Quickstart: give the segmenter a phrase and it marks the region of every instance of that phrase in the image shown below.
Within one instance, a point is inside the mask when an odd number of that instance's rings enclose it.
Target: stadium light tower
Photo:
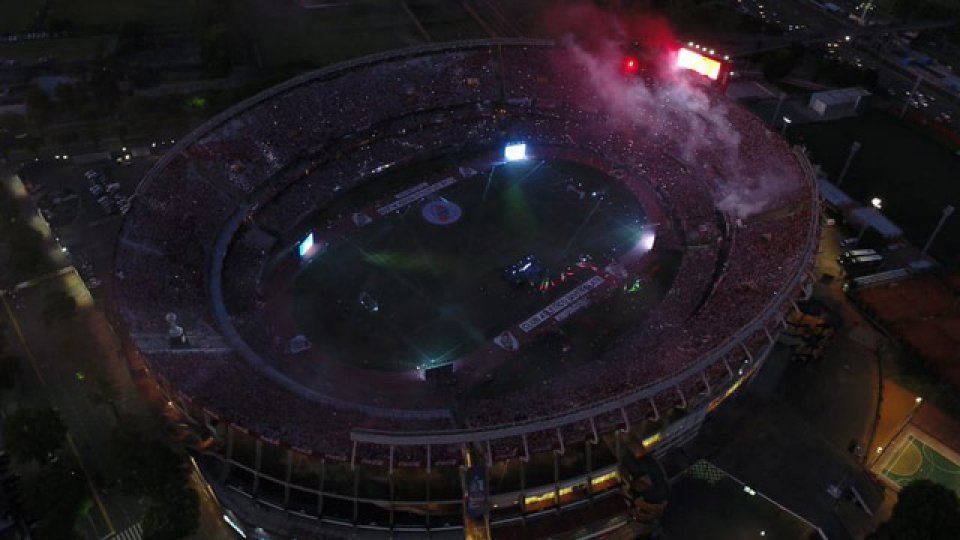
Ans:
[[[948,205],[942,210],[942,215],[937,225],[925,245],[921,253],[925,255],[943,226],[947,219],[949,217],[954,213],[955,209],[952,205]]]
[[[780,135],[782,136],[780,137],[785,137],[785,134],[789,125],[792,123],[792,119],[784,115],[783,119],[783,123]]]
[[[787,96],[786,93],[781,92],[778,99],[777,105],[774,112],[771,123],[774,127],[777,122],[778,117],[779,118],[782,105]]]
[[[849,167],[852,162],[854,156],[861,147],[861,145],[858,141],[854,141],[851,146],[849,154],[844,166],[836,183],[838,187],[842,184]]]
[[[914,85],[908,96],[906,96],[910,99],[905,100],[904,104],[900,113],[900,118],[903,118],[908,109],[911,102],[916,100],[916,95],[922,80],[922,77],[918,74]]]

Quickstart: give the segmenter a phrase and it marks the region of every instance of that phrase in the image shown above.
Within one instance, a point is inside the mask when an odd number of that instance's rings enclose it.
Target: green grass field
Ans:
[[[51,0],[48,18],[65,19],[72,21],[75,26],[80,27],[91,25],[112,25],[135,22],[154,24],[179,23],[190,23],[193,17],[196,0]]]
[[[43,4],[43,0],[0,0],[0,33],[6,33],[25,32],[33,29],[36,18],[36,14]]]
[[[543,294],[528,286],[516,288],[502,278],[503,269],[530,253],[544,262],[553,277],[574,264],[583,253],[605,262],[603,254],[631,248],[636,242],[644,219],[640,203],[624,186],[592,169],[566,162],[551,162],[543,166],[530,162],[497,167],[489,176],[486,171],[444,189],[438,194],[460,206],[463,216],[454,224],[434,225],[424,219],[419,202],[369,225],[318,255],[299,275],[288,295],[302,330],[325,353],[348,362],[384,369],[408,369],[431,362],[435,365],[452,362],[534,313],[592,275],[589,270]],[[356,210],[373,196],[399,192],[405,181],[433,177],[447,164],[434,162],[407,169],[375,183],[375,190],[359,193],[326,215]],[[366,292],[380,305],[377,313],[363,307],[359,299]],[[567,188],[570,178],[582,184],[583,198]]]
[[[88,37],[47,39],[0,44],[0,59],[14,59],[24,61],[33,61],[42,57],[49,57],[57,61],[72,61],[99,58],[110,46],[114,38],[107,36],[92,36]]]
[[[256,52],[264,66],[271,67],[291,65],[318,66],[362,55],[422,42],[416,28],[397,2],[390,0],[356,0],[340,6],[318,9],[304,9],[292,1],[276,2],[272,0],[238,0],[231,5],[230,25],[244,35]]]

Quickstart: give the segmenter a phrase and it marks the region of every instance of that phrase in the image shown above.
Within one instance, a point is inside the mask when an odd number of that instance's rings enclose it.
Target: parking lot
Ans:
[[[101,286],[109,281],[115,242],[126,210],[130,204],[130,198],[139,182],[156,160],[156,156],[126,159],[122,164],[107,161],[100,163],[81,165],[56,160],[29,165],[21,173],[21,177],[38,207],[48,222],[71,263],[78,271],[95,297],[100,296]]]

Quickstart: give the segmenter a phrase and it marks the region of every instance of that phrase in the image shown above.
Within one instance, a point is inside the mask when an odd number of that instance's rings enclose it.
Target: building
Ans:
[[[866,102],[865,98],[872,94],[861,88],[847,88],[820,92],[816,92],[811,95],[808,107],[822,120],[830,120],[858,115]]]

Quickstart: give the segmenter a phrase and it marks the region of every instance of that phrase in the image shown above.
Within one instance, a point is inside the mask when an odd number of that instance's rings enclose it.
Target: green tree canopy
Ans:
[[[30,461],[45,462],[63,446],[66,436],[66,428],[58,412],[51,408],[39,408],[37,409],[21,409],[6,417],[3,422],[2,431],[5,445],[12,455],[23,461]]]
[[[195,530],[199,523],[199,497],[195,490],[188,486],[182,486],[174,492],[169,494],[166,498],[151,505],[148,509],[143,522],[143,528],[144,540],[178,540],[185,537]]]
[[[869,536],[867,540],[955,540],[960,537],[960,503],[955,492],[939,484],[926,480],[915,480],[902,489],[889,521],[882,524],[874,533]]]
[[[190,485],[190,469],[185,458],[159,441],[146,442],[140,433],[120,431],[116,435],[117,458],[123,472],[122,483],[124,489],[135,494],[148,496],[152,501],[143,522],[145,540],[174,540],[185,537],[197,527],[199,522],[199,498],[196,492]]]
[[[77,307],[76,300],[70,295],[62,289],[57,288],[51,290],[45,294],[42,315],[45,323],[50,324],[55,321],[70,318],[76,313]]]
[[[2,354],[0,357],[0,392],[5,392],[13,389],[16,385],[19,379],[19,361],[17,357],[7,354]]]
[[[27,494],[27,501],[33,513],[39,518],[35,535],[37,539],[59,539],[70,540],[82,538],[76,527],[76,522],[84,508],[90,506],[83,475],[77,464],[66,456],[56,463],[44,468]]]

